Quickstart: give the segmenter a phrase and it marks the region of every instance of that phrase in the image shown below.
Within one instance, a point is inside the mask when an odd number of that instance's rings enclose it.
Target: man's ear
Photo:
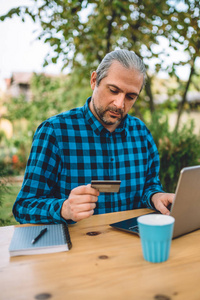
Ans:
[[[94,89],[96,85],[96,81],[97,75],[96,71],[93,71],[92,73],[90,82],[92,90],[94,90]]]

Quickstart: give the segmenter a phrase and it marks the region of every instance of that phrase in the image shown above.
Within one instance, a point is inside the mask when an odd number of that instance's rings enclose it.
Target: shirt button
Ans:
[[[111,161],[114,161],[114,158],[111,158]]]

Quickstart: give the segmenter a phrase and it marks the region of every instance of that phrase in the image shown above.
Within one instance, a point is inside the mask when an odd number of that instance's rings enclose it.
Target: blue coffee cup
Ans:
[[[159,263],[168,260],[170,252],[174,223],[175,219],[171,216],[158,214],[149,214],[138,217],[139,233],[141,240],[143,255],[145,260],[154,263]]]

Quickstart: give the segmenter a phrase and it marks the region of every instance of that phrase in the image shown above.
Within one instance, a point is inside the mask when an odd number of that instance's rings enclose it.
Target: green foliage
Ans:
[[[15,219],[12,212],[12,208],[18,193],[20,189],[20,186],[18,185],[10,185],[10,183],[7,187],[7,189],[3,191],[2,196],[3,196],[3,200],[0,211],[0,226],[4,226],[13,225],[19,224]]]
[[[30,150],[32,140],[32,136],[27,132],[26,128],[24,128],[24,124],[18,123],[17,123],[15,119],[13,122],[14,132],[12,139],[8,139],[4,134],[4,138],[0,141],[0,170],[4,170],[3,171],[4,176],[10,176],[17,175],[23,173]],[[20,113],[16,110],[16,114]],[[13,106],[9,104],[10,108],[11,107]],[[22,109],[23,111],[23,106]]]
[[[0,207],[2,204],[2,196],[3,192],[5,189],[5,185],[3,181],[2,171],[1,170],[3,169],[0,169]]]
[[[3,140],[5,138],[5,134],[4,131],[0,130],[0,143],[2,139]]]
[[[161,112],[157,112],[152,115],[151,120],[146,122],[147,125],[152,134],[158,149],[160,157],[160,176],[161,182],[165,191],[171,192],[175,192],[175,190],[180,171],[184,167],[192,166],[200,164],[200,135],[194,135],[194,125],[192,121],[188,124],[184,125],[179,131],[171,130],[169,124],[167,116]]]
[[[32,136],[38,125],[43,121],[52,116],[62,112],[78,106],[82,106],[88,96],[89,97],[91,94],[91,90],[89,86],[89,78],[87,78],[80,83],[75,73],[74,73],[69,76],[62,76],[54,77],[46,76],[43,74],[34,74],[31,83],[31,101],[27,101],[23,95],[17,98],[11,99],[9,104],[7,108],[8,110],[7,118],[12,121],[19,120],[23,118],[27,120],[27,134]]]
[[[23,6],[14,8],[5,15],[0,17],[1,22],[16,15],[26,22],[26,16],[30,17],[33,21],[41,24],[41,30],[38,34],[38,38],[46,43],[50,44],[52,50],[46,57],[44,64],[62,62],[63,69],[68,68],[75,71],[80,81],[90,72],[96,69],[99,63],[105,55],[107,53],[118,48],[124,48],[135,51],[138,55],[142,57],[148,72],[147,83],[145,87],[146,96],[148,105],[152,113],[155,109],[154,100],[152,89],[152,78],[161,70],[167,72],[171,76],[177,76],[177,81],[179,85],[177,92],[182,99],[183,105],[180,106],[180,114],[181,114],[189,87],[196,72],[195,65],[197,60],[200,55],[200,17],[199,0],[184,0],[180,1],[158,0],[146,0],[142,1],[124,0],[101,0],[103,1],[93,0],[75,1],[69,0],[61,1],[51,0],[32,0],[28,6]],[[183,84],[179,79],[176,67],[186,65],[190,66],[190,74],[188,80],[188,84]],[[173,50],[187,53],[186,59],[177,60],[169,59],[170,54]],[[163,46],[163,40],[168,43],[168,47]],[[154,74],[152,76],[152,65]]]
[[[4,173],[0,167],[0,207],[2,207],[4,199],[4,196],[6,192],[8,192],[7,182],[4,176]],[[4,218],[0,217],[0,226],[2,225],[6,225],[7,221],[7,219],[2,219]]]
[[[46,65],[50,62],[56,63],[58,59],[63,61],[63,68],[70,67],[77,67],[89,71],[95,69],[100,61],[106,53],[118,47],[133,50],[144,58],[148,67],[150,58],[156,58],[156,72],[163,68],[167,67],[169,72],[174,73],[178,63],[188,63],[186,62],[179,62],[166,66],[166,57],[160,56],[166,50],[154,46],[158,44],[158,37],[166,37],[169,41],[169,47],[178,50],[181,44],[189,54],[188,61],[194,56],[198,56],[200,51],[199,24],[199,0],[193,0],[174,1],[148,0],[141,1],[124,0],[104,1],[93,0],[77,1],[33,0],[29,6],[23,6],[12,9],[5,15],[0,18],[3,21],[16,15],[21,17],[22,21],[25,21],[27,16],[31,17],[33,21],[41,24],[42,30],[39,34],[39,38],[50,44],[52,48],[52,53],[49,53],[46,59]]]

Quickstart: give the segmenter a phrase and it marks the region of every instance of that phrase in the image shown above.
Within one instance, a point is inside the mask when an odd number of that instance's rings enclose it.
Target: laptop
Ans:
[[[175,219],[173,238],[177,238],[178,237],[196,230],[200,228],[200,166],[191,167],[183,168],[180,173],[173,203],[170,210],[170,215],[174,217]],[[125,231],[135,234],[139,235],[138,225],[137,221],[137,217],[110,224],[114,228]],[[153,213],[159,213],[158,211]]]

